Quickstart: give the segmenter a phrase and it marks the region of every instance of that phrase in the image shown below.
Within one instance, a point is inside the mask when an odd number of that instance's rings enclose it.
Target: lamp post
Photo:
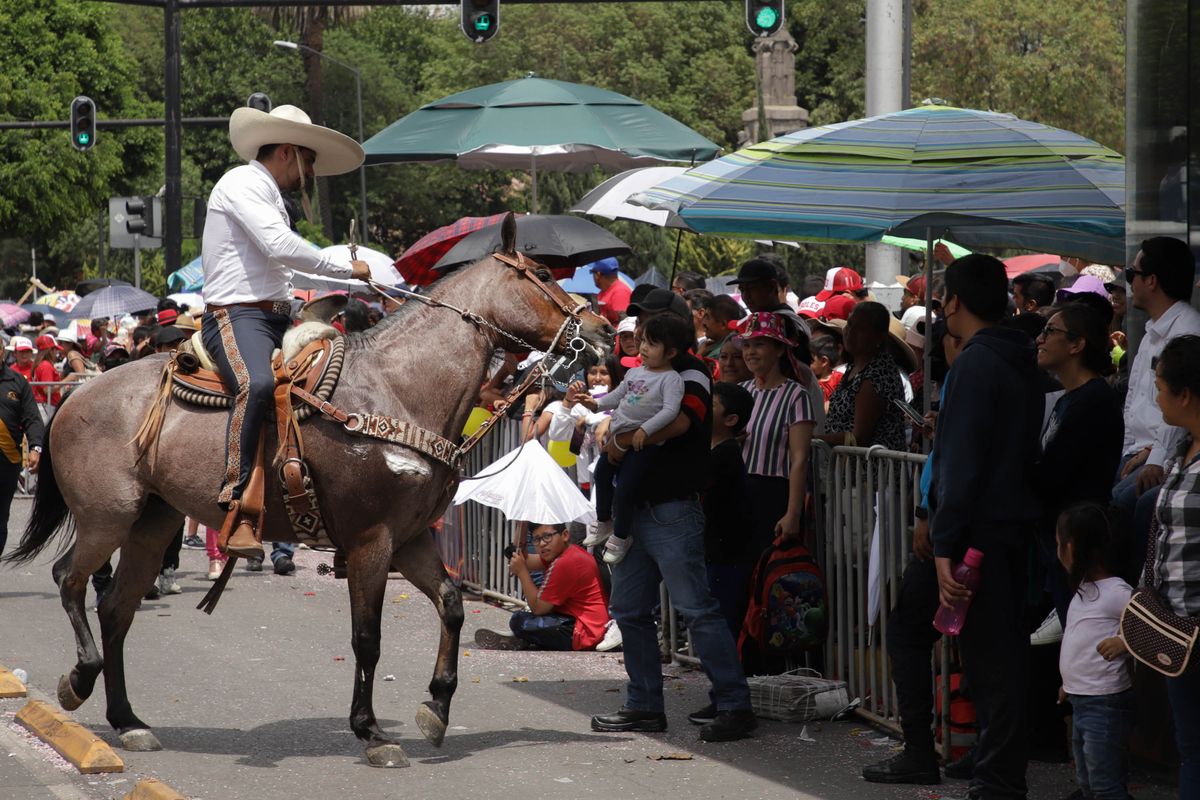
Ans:
[[[358,121],[358,140],[360,144],[364,142],[363,119],[363,109],[360,70],[346,62],[303,44],[280,40],[274,40],[273,44],[279,47],[309,53],[337,64],[353,73],[355,80],[356,86]],[[359,169],[360,181],[361,223],[359,227],[364,245],[368,242],[367,205],[366,188],[365,165],[360,165]]]

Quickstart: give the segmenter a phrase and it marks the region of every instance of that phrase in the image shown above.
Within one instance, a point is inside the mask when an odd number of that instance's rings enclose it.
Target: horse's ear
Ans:
[[[501,239],[500,252],[506,255],[512,256],[516,255],[516,225],[514,213],[510,212],[506,214],[501,224]]]
[[[345,295],[336,295],[336,294],[311,301],[303,306],[298,315],[303,321],[315,321],[329,324],[346,306],[349,298]]]

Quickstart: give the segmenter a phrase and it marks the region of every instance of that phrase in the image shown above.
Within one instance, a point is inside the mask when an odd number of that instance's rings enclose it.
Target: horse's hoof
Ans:
[[[85,698],[80,698],[76,693],[71,683],[69,675],[65,674],[60,677],[57,689],[58,702],[63,709],[67,711],[72,711],[78,709],[85,702]]]
[[[436,747],[440,747],[443,742],[446,730],[446,724],[440,719],[435,711],[431,708],[429,702],[420,706],[416,714],[416,724],[428,741]]]
[[[367,748],[366,753],[368,764],[374,767],[387,768],[401,768],[409,766],[409,760],[399,744],[386,744]]]
[[[125,750],[133,752],[143,752],[158,751],[162,749],[162,745],[153,733],[147,729],[136,729],[119,734],[122,746]]]

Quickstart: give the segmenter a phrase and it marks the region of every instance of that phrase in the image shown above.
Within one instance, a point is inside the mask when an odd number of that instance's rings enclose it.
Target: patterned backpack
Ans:
[[[807,548],[798,543],[784,548],[778,540],[762,553],[752,575],[750,600],[738,643],[739,654],[748,674],[759,672],[763,664],[781,657],[797,656],[824,646],[829,623],[825,577]]]

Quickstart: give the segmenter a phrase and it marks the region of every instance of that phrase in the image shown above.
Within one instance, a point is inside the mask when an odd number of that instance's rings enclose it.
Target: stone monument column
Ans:
[[[808,127],[808,110],[797,106],[795,94],[795,55],[798,50],[798,44],[791,36],[786,27],[782,26],[773,36],[755,39],[754,45],[756,74],[761,85],[761,95],[766,128],[761,135],[759,129],[760,113],[757,105],[743,112],[744,131],[741,138],[744,145],[773,138]]]

